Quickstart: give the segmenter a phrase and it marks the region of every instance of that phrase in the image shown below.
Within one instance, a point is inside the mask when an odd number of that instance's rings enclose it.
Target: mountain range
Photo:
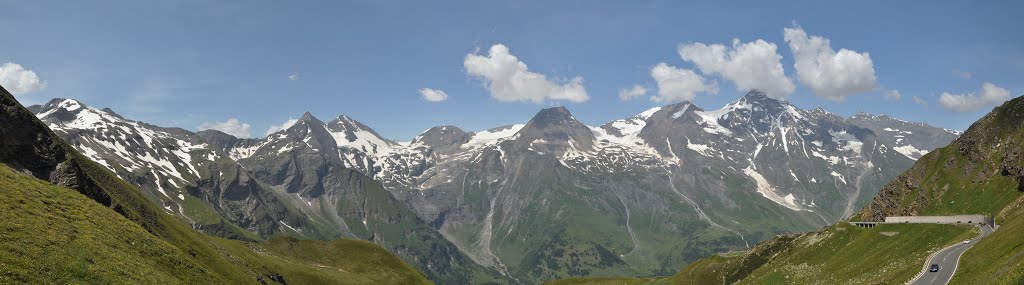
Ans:
[[[0,224],[0,283],[9,284],[329,284],[431,284],[427,277],[382,247],[365,241],[350,239],[338,239],[328,242],[279,237],[262,240],[242,240],[211,237],[191,229],[184,223],[161,208],[136,187],[118,177],[104,166],[92,161],[60,138],[18,102],[7,90],[0,88],[0,200],[3,216]]]
[[[746,248],[780,233],[814,230],[851,216],[885,185],[930,151],[954,141],[960,133],[884,116],[857,114],[847,119],[820,109],[804,110],[755,90],[715,111],[686,102],[653,108],[631,117],[592,127],[580,122],[564,107],[543,109],[527,122],[472,133],[453,126],[431,127],[406,144],[386,139],[367,126],[344,115],[325,123],[307,112],[292,126],[261,139],[237,138],[215,130],[195,132],[177,128],[165,128],[127,119],[108,109],[98,109],[72,99],[57,99],[27,109],[78,151],[139,188],[144,196],[199,231],[232,239],[257,240],[279,235],[324,240],[345,237],[369,240],[390,250],[440,284],[535,283],[572,276],[646,276],[671,274],[681,266],[708,255]]]
[[[884,185],[878,193],[848,220],[855,222],[881,222],[891,216],[927,216],[982,215],[991,219],[982,224],[881,223],[866,227],[840,222],[815,231],[785,234],[763,241],[745,251],[708,256],[685,267],[671,276],[648,278],[573,278],[554,281],[551,285],[590,284],[643,284],[647,285],[692,284],[1018,284],[1024,283],[1024,223],[1024,137],[1024,97],[1017,97],[1003,103],[974,123],[952,142],[922,156],[908,169]],[[962,246],[959,252],[939,259],[937,254],[955,246]]]

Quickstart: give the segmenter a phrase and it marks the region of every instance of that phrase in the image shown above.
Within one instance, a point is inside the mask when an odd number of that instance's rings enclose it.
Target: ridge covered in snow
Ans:
[[[173,192],[168,188],[181,189],[200,174],[196,167],[204,161],[215,160],[220,154],[207,150],[208,146],[200,140],[184,138],[174,129],[166,129],[123,118],[111,112],[94,108],[72,99],[54,99],[45,105],[37,117],[56,132],[70,133],[85,130],[93,131],[92,135],[78,136],[69,141],[85,155],[125,179],[128,173],[150,172],[143,177],[149,177],[150,181],[144,181],[144,186],[151,187],[163,196],[164,203],[177,204],[186,200],[183,192]]]

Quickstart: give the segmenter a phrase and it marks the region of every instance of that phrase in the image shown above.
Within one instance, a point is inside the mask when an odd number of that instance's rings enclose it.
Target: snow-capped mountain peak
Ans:
[[[326,128],[334,138],[339,148],[351,149],[373,155],[389,153],[395,147],[399,146],[399,144],[383,138],[373,130],[365,125],[347,116],[339,116],[338,118],[326,124]]]
[[[49,101],[46,105],[30,107],[39,119],[48,125],[50,129],[66,136],[72,133],[76,135],[68,141],[88,157],[125,179],[129,173],[150,172],[135,180],[140,186],[155,190],[160,194],[160,200],[165,202],[165,208],[173,210],[185,199],[184,193],[175,193],[170,189],[181,189],[199,176],[198,167],[205,162],[214,160],[221,155],[209,149],[204,140],[179,128],[162,128],[123,118],[108,109],[102,110],[88,106],[76,100],[59,98]]]

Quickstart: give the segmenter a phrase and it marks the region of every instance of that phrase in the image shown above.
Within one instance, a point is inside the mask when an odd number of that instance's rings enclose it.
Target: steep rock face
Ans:
[[[36,116],[58,135],[70,144],[123,179],[137,185],[148,198],[160,205],[168,212],[181,218],[196,228],[206,228],[225,219],[230,223],[262,236],[267,236],[282,232],[281,221],[299,225],[305,224],[305,217],[289,208],[269,189],[253,180],[245,173],[239,170],[240,166],[220,151],[209,147],[202,138],[182,129],[172,128],[163,128],[123,118],[108,109],[99,110],[72,99],[54,99],[44,105],[32,108],[38,111]],[[236,230],[217,232],[232,237],[244,237],[246,233]]]
[[[0,137],[3,141],[3,148],[0,152],[0,156],[6,164],[10,165],[17,170],[27,171],[37,178],[48,180],[58,164],[66,160],[66,151],[62,145],[48,137],[38,135],[50,133],[43,124],[33,123],[37,120],[33,115],[22,110],[24,108],[5,90],[1,95],[4,111],[4,116],[0,118],[5,128],[0,129]]]
[[[4,110],[0,116],[0,148],[0,161],[18,171],[23,171],[32,175],[39,179],[51,182],[59,186],[66,187],[77,190],[101,204],[107,206],[115,206],[110,196],[106,193],[89,177],[84,172],[81,163],[57,137],[43,124],[15,100],[12,94],[0,87],[0,106]]]

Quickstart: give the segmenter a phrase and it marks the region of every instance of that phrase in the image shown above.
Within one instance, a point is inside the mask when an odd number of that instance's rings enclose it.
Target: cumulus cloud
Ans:
[[[986,107],[994,106],[1002,103],[1010,99],[1010,94],[1009,90],[1000,87],[986,81],[982,86],[981,92],[973,92],[965,94],[952,94],[944,91],[939,98],[939,104],[945,108],[951,111],[963,113],[976,111]]]
[[[621,100],[626,101],[630,100],[646,95],[648,91],[645,87],[638,85],[634,85],[628,89],[620,89],[618,95]]]
[[[927,101],[924,99],[917,96],[913,96],[912,98],[914,102],[915,103],[919,105],[925,106],[928,105],[928,101]]]
[[[548,80],[545,75],[529,71],[527,65],[509,52],[509,48],[501,44],[496,44],[490,47],[487,55],[473,53],[467,54],[464,60],[464,67],[468,74],[482,79],[484,86],[490,89],[491,96],[500,101],[510,102],[519,101],[525,101],[540,103],[546,100],[565,100],[573,102],[583,102],[589,99],[586,90],[582,85],[583,77],[576,77],[561,83]]]
[[[769,97],[784,99],[795,90],[795,86],[791,79],[786,76],[775,44],[759,39],[753,42],[743,43],[738,39],[734,39],[730,48],[720,44],[707,45],[702,43],[696,43],[680,45],[677,52],[683,60],[693,62],[702,73],[709,75],[719,75],[735,84],[738,90],[745,92],[751,89],[757,89],[766,93]]]
[[[299,79],[299,74],[297,73],[293,73],[287,76],[288,80],[293,81],[295,81]]]
[[[901,93],[897,90],[888,90],[884,92],[884,96],[886,100],[891,101],[899,101],[902,97]]]
[[[239,138],[247,138],[251,137],[251,124],[241,122],[236,118],[230,118],[226,121],[222,122],[215,122],[211,123],[207,122],[202,123],[198,128],[200,130],[207,130],[211,129],[220,131]]]
[[[279,125],[273,125],[268,128],[265,133],[264,136],[268,136],[271,134],[287,129],[296,123],[299,120],[292,118],[287,119],[283,124]]]
[[[37,75],[34,71],[24,69],[20,64],[9,62],[0,66],[0,83],[5,89],[14,94],[24,94],[44,89],[46,85]]]
[[[963,79],[968,79],[972,78],[973,74],[971,72],[965,71],[958,69],[953,69],[951,72],[954,77],[957,77]]]
[[[876,85],[876,78],[872,60],[867,52],[861,53],[846,49],[840,49],[837,53],[830,45],[830,40],[819,36],[810,36],[801,28],[784,28],[784,39],[789,45],[795,60],[794,66],[797,77],[802,84],[810,88],[816,96],[827,100],[840,101],[853,94],[872,91]]]
[[[696,97],[697,93],[703,92],[715,94],[718,93],[717,82],[707,83],[703,77],[692,70],[679,68],[665,64],[667,63],[660,63],[651,69],[651,77],[657,82],[658,90],[657,95],[650,98],[654,101],[659,102],[691,101]]]
[[[424,99],[431,102],[439,102],[447,100],[448,96],[445,91],[428,88],[423,88],[418,90],[422,97]]]

